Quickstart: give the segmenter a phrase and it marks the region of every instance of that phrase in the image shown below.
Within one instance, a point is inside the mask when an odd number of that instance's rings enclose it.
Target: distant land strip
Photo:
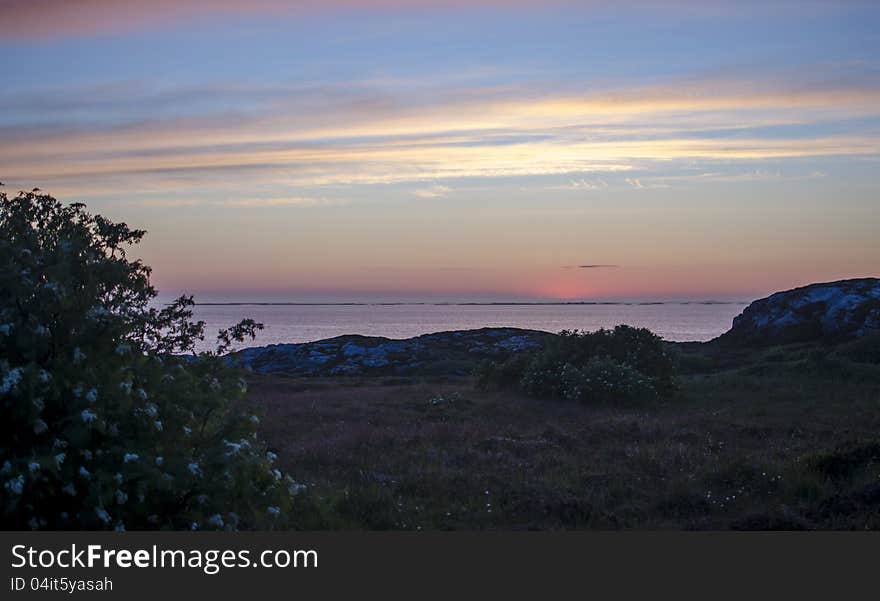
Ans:
[[[559,301],[553,301],[547,302],[535,301],[479,302],[258,302],[196,302],[194,306],[607,306],[623,305],[628,306],[672,305],[748,305],[748,301],[727,301],[706,300],[702,301]],[[168,305],[173,303],[164,303]]]

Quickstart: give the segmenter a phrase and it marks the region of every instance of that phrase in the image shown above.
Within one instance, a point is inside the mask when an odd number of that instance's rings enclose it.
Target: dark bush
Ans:
[[[270,528],[284,523],[299,485],[286,480],[256,434],[257,416],[232,409],[247,387],[240,374],[220,356],[235,342],[252,336],[260,326],[249,319],[219,334],[217,351],[195,353],[194,344],[203,337],[204,323],[192,321],[192,299],[184,296],[165,308],[157,306],[148,267],[126,256],[127,248],[140,241],[145,232],[87,213],[81,204],[65,206],[50,196],[30,192],[10,198],[0,193],[0,484],[0,521],[3,529],[197,529]]]
[[[486,363],[477,370],[477,385],[482,388],[518,388],[530,396],[576,400],[582,402],[616,402],[654,399],[667,396],[676,388],[676,374],[675,363],[664,342],[649,330],[622,325],[612,330],[603,329],[595,332],[563,331],[538,352],[514,357],[502,363]]]

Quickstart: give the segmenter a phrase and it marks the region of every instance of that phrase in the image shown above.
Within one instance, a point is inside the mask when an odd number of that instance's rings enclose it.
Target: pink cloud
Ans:
[[[309,12],[325,12],[342,9],[435,9],[465,7],[494,6],[502,8],[572,4],[573,0],[429,0],[186,0],[17,0],[3,0],[0,12],[0,29],[5,37],[22,38],[41,38],[75,36],[124,31],[165,24],[181,20],[239,14],[279,16]]]

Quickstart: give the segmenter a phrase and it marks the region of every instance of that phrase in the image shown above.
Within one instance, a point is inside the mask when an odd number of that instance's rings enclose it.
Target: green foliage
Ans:
[[[477,388],[481,390],[508,389],[518,386],[520,379],[532,360],[532,356],[528,354],[516,354],[509,359],[500,363],[487,360],[478,365],[474,372]]]
[[[672,394],[676,386],[676,370],[673,358],[660,338],[646,329],[621,325],[612,330],[603,329],[593,332],[563,331],[540,351],[531,355],[520,355],[502,363],[484,363],[476,372],[478,387],[483,389],[502,388],[517,388],[532,396],[575,400],[582,402],[621,402],[654,399]]]
[[[220,333],[217,351],[196,353],[194,347],[204,334],[204,323],[192,321],[192,297],[182,297],[166,307],[157,307],[148,266],[127,258],[126,249],[141,240],[145,232],[87,213],[83,204],[65,205],[35,190],[12,198],[0,193],[0,492],[0,512],[3,528],[96,529],[194,529],[267,528],[284,524],[298,488],[273,466],[274,457],[256,436],[257,417],[231,408],[247,390],[240,373],[219,356],[263,326],[248,319]]]
[[[562,374],[565,398],[581,402],[589,402],[608,403],[626,401],[648,401],[657,399],[657,390],[651,380],[635,368],[605,356],[590,358],[585,366],[579,368],[567,363]]]

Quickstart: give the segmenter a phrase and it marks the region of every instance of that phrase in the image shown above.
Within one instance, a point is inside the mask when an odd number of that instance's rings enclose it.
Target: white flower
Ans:
[[[158,466],[162,466],[164,462],[164,458],[161,456],[157,456],[155,459],[155,465]]]
[[[193,476],[200,476],[201,474],[201,470],[199,465],[196,461],[192,463],[188,464],[187,468]]]
[[[97,514],[98,519],[105,523],[109,523],[111,520],[110,516],[106,510],[100,507],[95,507],[94,509],[96,516]]]
[[[3,378],[2,383],[0,383],[0,394],[5,394],[17,388],[17,386],[21,380],[22,374],[21,368],[13,368],[6,373]]]
[[[82,455],[87,461],[91,461],[93,457],[93,453],[90,450],[86,449],[81,452]]]
[[[34,333],[41,336],[43,335],[47,335],[49,332],[48,328],[47,328],[41,324],[38,324],[34,329]]]
[[[42,434],[48,430],[48,426],[42,419],[38,419],[34,424],[33,429],[36,434]]]
[[[91,403],[95,403],[97,399],[98,394],[96,389],[93,387],[87,392],[85,397],[88,402]]]
[[[149,417],[156,417],[158,414],[158,408],[153,404],[149,404],[144,411]],[[144,393],[144,400],[146,397],[146,393]],[[142,393],[142,389],[138,389],[141,391]]]
[[[272,462],[276,461],[278,457],[276,453],[270,451],[266,453],[266,457],[268,461]]]
[[[11,470],[12,466],[10,462],[11,461],[6,460],[0,469],[0,473],[5,474],[9,473]]]
[[[61,491],[71,496],[76,496],[76,491],[75,486],[71,483],[63,487],[62,487]]]
[[[97,419],[97,414],[92,411],[88,409],[84,409],[80,414],[82,421],[88,424],[91,423]]]
[[[183,426],[183,430],[186,435],[190,435],[192,433],[192,429],[191,428],[187,426]]]
[[[128,499],[128,495],[124,492],[118,489],[117,489],[114,494],[117,505],[122,505],[126,503]]]
[[[115,525],[114,530],[117,532],[126,532],[123,522],[120,521]]]
[[[280,508],[276,506],[269,506],[268,508],[267,506],[267,511],[271,516],[276,517],[280,516],[281,512]]]
[[[223,441],[227,448],[226,455],[235,455],[239,453],[241,449],[249,446],[249,442],[243,439],[236,443],[224,440]]]
[[[195,531],[199,529],[199,526],[197,522],[192,522],[190,526],[190,530],[193,531]]]
[[[141,400],[146,401],[148,397],[146,392],[143,388],[139,388],[136,392],[137,395]],[[155,411],[155,406],[150,405],[152,406]]]
[[[62,465],[66,458],[66,454],[64,453],[60,453],[54,456],[54,458],[58,467]]]
[[[288,491],[290,495],[296,495],[305,490],[308,487],[304,484],[298,483],[288,476],[287,479],[289,484]]]
[[[218,528],[222,528],[224,526],[224,522],[220,514],[215,514],[207,519],[207,523]]]
[[[91,475],[89,471],[83,466],[80,466],[79,470],[79,474],[86,479],[90,479]]]
[[[22,494],[25,481],[24,475],[20,475],[15,478],[9,481],[4,484],[4,488],[13,494],[20,495]]]
[[[0,335],[8,336],[10,333],[12,328],[12,324],[0,324]]]
[[[277,481],[282,479],[282,474],[280,470],[276,469],[271,469],[271,473],[275,479]]]
[[[116,473],[114,477],[115,481],[120,484],[123,482],[124,478],[122,474],[120,473]]]
[[[51,374],[45,370],[41,369],[38,375],[38,378],[41,383],[45,384],[49,382],[51,378]]]
[[[154,423],[154,425],[157,431],[162,431],[163,429],[163,424],[161,420],[156,420]]]
[[[30,472],[34,472],[39,470],[41,466],[38,462],[31,462],[28,464],[28,468]]]
[[[124,344],[120,344],[115,348],[115,353],[120,356],[127,354],[131,351],[131,349],[130,345]]]
[[[139,455],[134,453],[126,453],[123,458],[123,463],[127,463],[133,461],[135,461],[139,459]]]
[[[121,391],[127,394],[131,393],[132,387],[132,383],[128,381],[124,381],[119,384],[119,387]]]

